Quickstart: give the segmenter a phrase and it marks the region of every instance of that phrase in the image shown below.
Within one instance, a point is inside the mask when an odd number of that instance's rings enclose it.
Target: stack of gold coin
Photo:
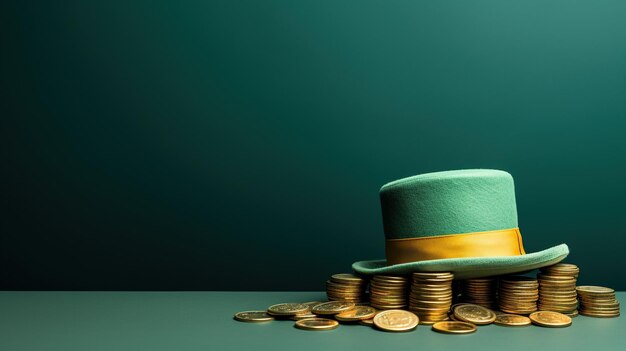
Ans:
[[[332,275],[330,279],[326,283],[326,290],[327,296],[330,301],[348,301],[350,302],[359,303],[367,301],[366,293],[367,280],[355,275],[346,273]]]
[[[481,278],[479,279],[470,279],[462,281],[462,301],[467,303],[479,305],[492,310],[497,309],[497,300],[496,296],[497,292],[497,278]]]
[[[616,317],[620,316],[620,305],[615,296],[615,292],[613,289],[599,286],[578,286],[576,289],[580,303],[579,311],[582,315],[594,317]]]
[[[419,317],[419,323],[429,325],[439,321],[447,320],[452,301],[452,282],[454,277],[452,273],[448,272],[434,273],[432,272],[413,273],[412,278],[411,292],[409,298],[409,310],[414,313]]]
[[[370,305],[375,308],[381,310],[405,308],[408,305],[407,298],[409,282],[408,278],[401,276],[379,275],[374,275],[370,282]]]
[[[538,310],[537,309],[538,291],[539,285],[537,280],[533,278],[521,276],[506,276],[500,278],[498,292],[498,302],[499,310],[506,313],[527,315]]]
[[[542,268],[537,276],[539,284],[539,297],[538,310],[560,312],[570,317],[574,317],[578,315],[577,309],[578,305],[576,290],[576,278],[579,272],[579,268],[571,264],[558,264]]]

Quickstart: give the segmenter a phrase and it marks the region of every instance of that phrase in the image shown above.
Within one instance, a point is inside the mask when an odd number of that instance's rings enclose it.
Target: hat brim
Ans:
[[[412,262],[386,266],[386,260],[379,260],[361,261],[353,263],[352,268],[358,273],[368,275],[380,274],[399,275],[409,274],[413,272],[452,272],[459,279],[466,279],[525,272],[538,268],[555,264],[563,260],[570,253],[567,244],[562,244],[540,251],[518,256],[471,257],[442,259]]]

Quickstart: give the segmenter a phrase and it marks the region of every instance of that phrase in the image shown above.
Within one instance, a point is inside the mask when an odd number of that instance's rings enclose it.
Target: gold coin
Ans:
[[[357,306],[350,310],[342,312],[334,316],[339,321],[350,322],[357,321],[365,319],[372,319],[376,315],[377,311],[375,308],[367,306]]]
[[[453,278],[454,276],[452,273],[448,272],[415,272],[413,273],[412,274],[412,278],[415,279],[442,279]]]
[[[293,315],[288,319],[295,320],[299,320],[309,318],[315,318],[318,316],[310,312],[305,312],[307,313]]]
[[[472,333],[476,331],[476,326],[472,324],[467,322],[457,321],[443,321],[441,322],[437,322],[432,325],[432,330],[443,333],[454,334],[463,334]]]
[[[303,313],[309,311],[309,306],[301,303],[283,303],[270,306],[267,311],[270,314],[280,316],[289,316]]]
[[[370,327],[374,325],[373,318],[369,319],[359,320],[359,324],[366,326],[370,326]]]
[[[319,315],[330,315],[337,314],[341,312],[349,310],[354,308],[355,304],[351,302],[341,301],[332,301],[317,305],[313,307],[312,312]]]
[[[331,278],[334,282],[348,284],[362,284],[366,282],[363,278],[360,277],[353,274],[345,273],[341,273],[339,274],[335,274],[331,276]]]
[[[580,309],[579,314],[582,315],[590,317],[605,318],[619,317],[620,316],[620,312],[608,313],[597,313],[581,310]]]
[[[238,321],[245,322],[265,322],[274,320],[274,318],[265,311],[246,311],[242,312],[239,312],[234,315],[234,319]]]
[[[557,273],[565,275],[565,274],[572,275],[576,275],[579,273],[579,269],[576,265],[572,264],[562,263],[561,263],[554,265],[540,268],[540,271],[544,272]]]
[[[539,281],[543,280],[552,281],[560,281],[558,282],[565,281],[576,281],[576,278],[575,278],[571,276],[557,275],[553,275],[544,273],[540,273],[536,275],[538,276],[536,277],[540,280]]]
[[[373,281],[378,281],[394,283],[405,283],[409,281],[406,277],[400,276],[379,275],[378,275],[374,275],[372,278]]]
[[[453,312],[456,319],[463,321],[472,323],[478,325],[485,325],[494,322],[496,318],[496,314],[492,311],[488,309],[478,305],[470,304],[465,304],[456,307]]]
[[[393,309],[395,310],[387,310],[380,312],[375,316],[373,321],[375,326],[382,330],[388,331],[401,332],[413,330],[418,326],[419,318],[414,314],[408,311]]]
[[[573,310],[572,312],[566,313],[564,312],[562,313],[570,317],[571,318],[577,317],[579,313],[578,310]]]
[[[547,327],[566,327],[572,324],[572,318],[558,312],[548,311],[537,311],[529,315],[530,320],[535,324],[540,326]]]
[[[303,302],[302,304],[306,305],[311,309],[315,306],[322,303],[321,301],[311,301],[307,302]]]
[[[615,292],[614,289],[609,288],[605,287],[595,286],[576,286],[576,291],[582,294],[611,294]]]
[[[494,324],[505,326],[525,326],[531,324],[531,320],[527,317],[519,315],[511,314],[497,314]]]
[[[306,318],[308,319],[297,320],[294,326],[297,328],[305,330],[313,330],[317,331],[324,330],[329,330],[337,328],[340,325],[337,321],[325,318]]]

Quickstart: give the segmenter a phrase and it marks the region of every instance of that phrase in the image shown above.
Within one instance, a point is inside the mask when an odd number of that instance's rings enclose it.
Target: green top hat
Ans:
[[[353,270],[363,274],[407,274],[420,271],[452,271],[457,278],[463,279],[521,272],[557,263],[565,258],[569,252],[567,245],[563,244],[538,252],[525,254],[518,225],[513,178],[509,173],[497,170],[472,169],[440,172],[423,174],[394,181],[384,185],[380,190],[380,195],[386,244],[386,260],[362,261],[353,263]]]

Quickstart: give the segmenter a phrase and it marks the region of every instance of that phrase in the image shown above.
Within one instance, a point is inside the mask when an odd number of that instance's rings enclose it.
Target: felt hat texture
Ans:
[[[518,221],[513,178],[509,173],[500,170],[482,169],[468,169],[423,174],[401,179],[385,184],[379,191],[382,210],[385,239],[387,240],[450,236],[462,234],[503,230],[518,227]],[[449,271],[454,273],[456,278],[463,279],[524,272],[534,269],[558,263],[570,253],[566,244],[561,244],[538,252],[504,256],[495,253],[473,257],[454,257],[454,252],[447,252],[446,258],[421,260],[388,265],[387,260],[372,260],[355,262],[352,267],[357,273],[369,275],[376,274],[409,274],[413,272],[424,272]]]

